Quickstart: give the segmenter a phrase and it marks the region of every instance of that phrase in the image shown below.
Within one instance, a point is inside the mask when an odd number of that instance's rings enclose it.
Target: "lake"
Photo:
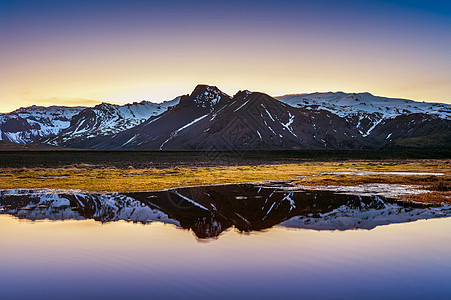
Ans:
[[[434,206],[405,203],[370,192],[308,191],[280,182],[255,184],[238,184],[184,188],[155,192],[93,194],[70,191],[38,190],[6,190],[0,192],[0,299],[23,299],[32,298],[61,299],[96,298],[187,299],[191,298],[294,299],[429,298],[442,299],[451,298],[451,206]]]

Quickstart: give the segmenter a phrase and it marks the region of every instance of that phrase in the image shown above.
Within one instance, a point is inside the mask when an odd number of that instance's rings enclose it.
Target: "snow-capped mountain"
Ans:
[[[294,107],[300,107],[311,110],[326,110],[346,119],[356,126],[363,136],[368,136],[375,127],[383,120],[395,118],[402,115],[417,114],[425,114],[437,117],[441,119],[451,120],[451,104],[421,102],[410,100],[394,98],[379,97],[368,93],[357,93],[329,92],[327,93],[293,94],[277,97],[275,98]]]
[[[148,119],[159,115],[164,112],[170,107],[176,105],[180,100],[180,96],[172,100],[159,103],[154,103],[146,101],[119,106],[113,104],[103,103],[92,108],[87,108],[72,118],[70,125],[65,128],[58,136],[47,139],[46,143],[57,146],[68,146],[92,138],[99,136],[112,135],[116,134],[136,126],[142,123]]]
[[[76,107],[54,106],[47,107],[39,106],[22,107],[10,113],[0,113],[0,139],[17,143],[29,143],[39,138],[51,136],[59,134],[65,128],[69,127],[72,117],[76,115],[87,107]]]

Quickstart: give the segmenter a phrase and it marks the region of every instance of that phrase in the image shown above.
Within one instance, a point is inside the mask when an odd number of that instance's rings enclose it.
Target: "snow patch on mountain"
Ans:
[[[47,140],[46,143],[53,145],[58,145],[63,146],[68,142],[93,138],[97,136],[112,135],[116,134],[136,126],[144,122],[150,118],[155,117],[163,113],[170,107],[175,105],[180,101],[180,96],[172,100],[159,103],[154,103],[146,101],[119,106],[113,104],[103,103],[92,108],[87,108],[74,117],[69,127],[61,132],[59,136]]]
[[[201,93],[197,93],[197,94],[194,98],[194,103],[195,103],[197,107],[210,107],[211,110],[218,104],[223,97],[225,97],[229,98],[229,96],[222,92],[220,90],[213,86],[203,85],[199,85],[195,90],[193,93],[194,95],[196,92],[196,90],[203,89],[205,90]]]
[[[381,97],[375,96],[369,93],[357,93],[329,92],[327,93],[297,94],[286,95],[275,98],[294,107],[303,107],[309,109],[321,109],[329,111],[342,117],[357,113],[362,114],[377,114],[383,118],[393,118],[402,114],[423,113],[433,115],[445,119],[451,119],[451,104],[422,102],[404,99]]]

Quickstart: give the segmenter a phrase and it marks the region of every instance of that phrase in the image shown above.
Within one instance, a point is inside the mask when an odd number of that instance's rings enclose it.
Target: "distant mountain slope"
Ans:
[[[401,115],[391,119],[384,119],[371,131],[370,138],[381,147],[391,147],[434,148],[451,148],[451,120],[443,119],[433,114],[415,113],[413,114]]]
[[[73,116],[74,116],[87,107],[76,107],[54,106],[47,107],[39,106],[31,106],[29,107],[20,108],[10,113],[0,113],[0,139],[17,143],[28,143],[42,137],[46,137],[58,134],[64,129],[68,127]]]
[[[107,103],[103,103],[92,108],[87,108],[82,111],[72,119],[69,126],[63,130],[58,136],[47,139],[45,142],[53,145],[66,146],[99,136],[111,135],[119,133],[136,126],[142,123],[151,117],[156,116],[162,113],[172,106],[179,102],[180,96],[173,100],[160,103],[155,103],[144,101],[137,103],[128,104],[121,106]]]
[[[375,96],[369,93],[357,93],[329,92],[327,93],[296,94],[281,96],[276,98],[285,103],[295,107],[300,107],[312,110],[326,110],[346,119],[354,125],[363,135],[368,136],[375,127],[383,120],[388,119],[392,119],[398,116],[412,114],[423,114],[432,115],[442,119],[451,120],[451,104],[420,102],[411,100],[381,97]]]

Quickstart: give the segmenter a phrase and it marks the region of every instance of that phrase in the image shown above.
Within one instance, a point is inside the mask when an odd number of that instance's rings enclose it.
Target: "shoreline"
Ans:
[[[107,168],[91,166],[64,166],[57,168],[0,168],[0,190],[33,190],[38,189],[61,190],[69,190],[86,193],[115,193],[155,191],[198,186],[233,184],[248,184],[276,182],[288,182],[299,188],[344,187],[378,184],[407,185],[428,191],[428,193],[401,195],[402,201],[411,201],[424,203],[451,203],[451,164],[449,160],[432,160],[424,161],[396,163],[390,162],[308,162],[300,164],[284,164],[251,166],[211,167],[165,168],[119,169],[112,167]]]

